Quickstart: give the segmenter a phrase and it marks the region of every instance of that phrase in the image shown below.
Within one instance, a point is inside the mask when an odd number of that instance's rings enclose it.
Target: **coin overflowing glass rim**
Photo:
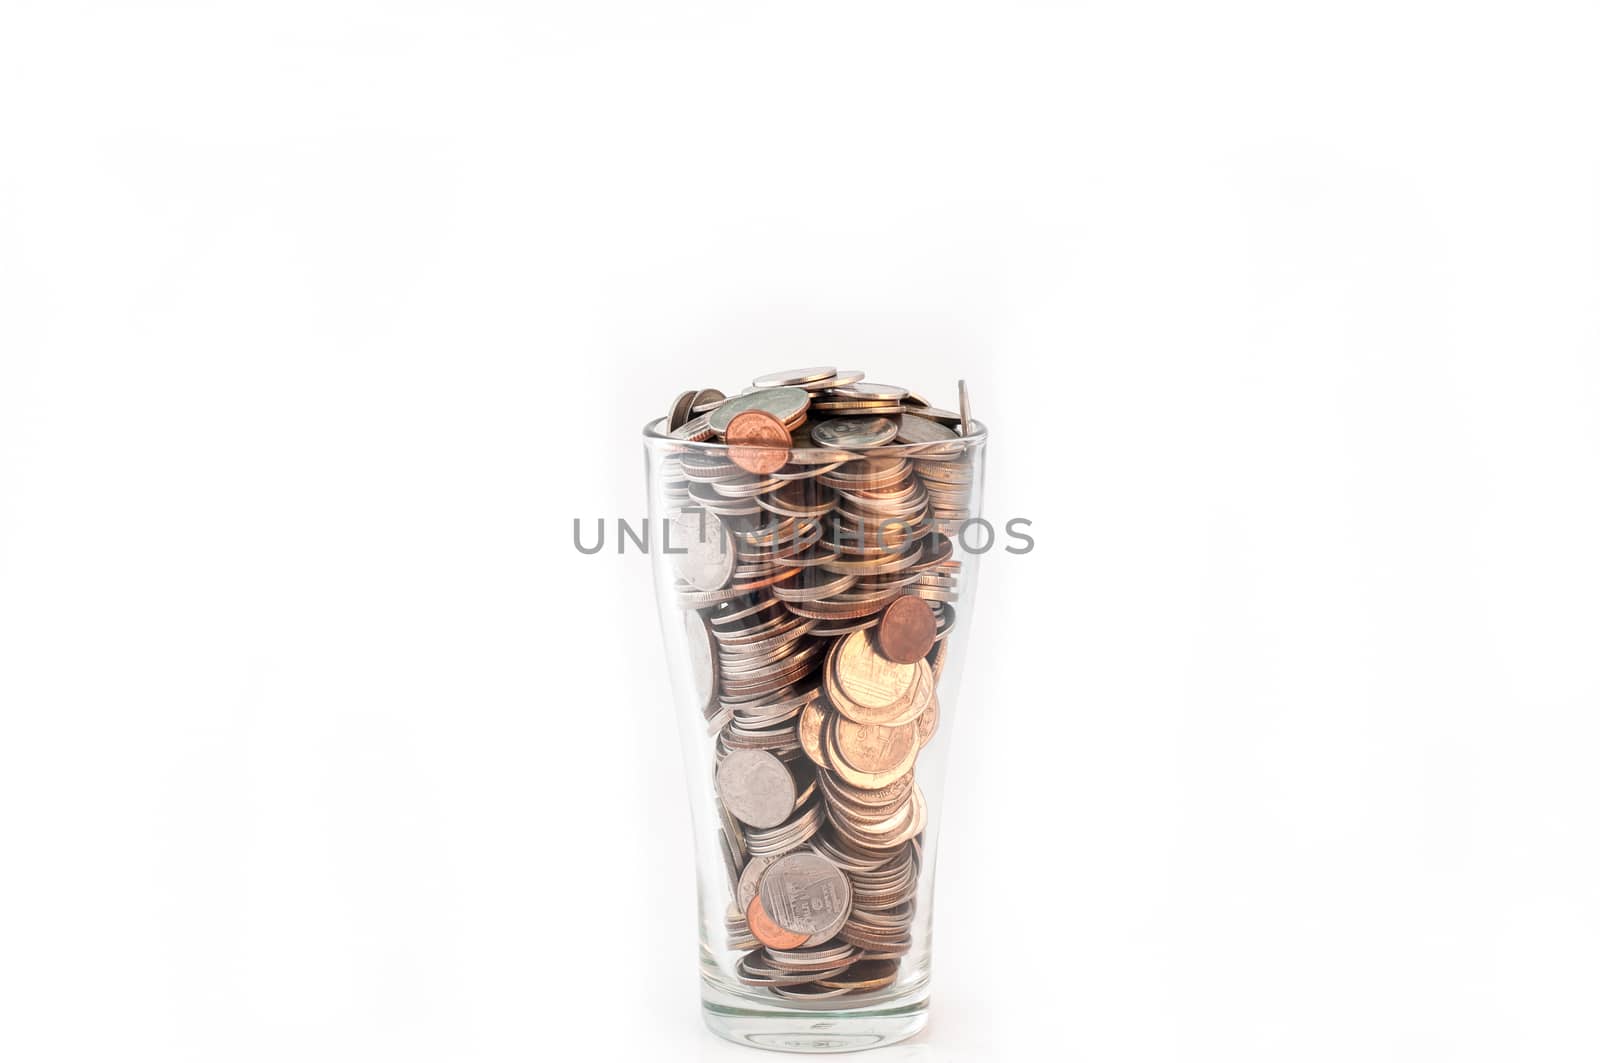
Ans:
[[[981,420],[972,419],[973,432],[969,435],[955,434],[954,438],[933,442],[911,443],[890,443],[852,449],[815,446],[792,446],[787,448],[791,456],[802,455],[812,460],[807,463],[821,463],[815,460],[821,458],[831,461],[844,461],[853,457],[890,455],[913,456],[933,449],[959,451],[986,444],[988,437],[987,427]],[[724,442],[708,440],[696,442],[673,436],[659,426],[667,422],[667,417],[655,417],[643,426],[642,433],[646,439],[672,444],[684,450],[726,455],[734,447]],[[912,408],[901,414],[885,415],[894,418],[917,415]]]

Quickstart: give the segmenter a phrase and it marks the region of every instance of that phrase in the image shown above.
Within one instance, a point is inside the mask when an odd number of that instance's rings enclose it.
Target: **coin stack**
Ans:
[[[915,761],[939,725],[937,691],[953,623],[959,570],[951,539],[969,514],[973,477],[968,441],[975,433],[964,382],[959,385],[959,413],[938,409],[904,388],[862,382],[863,372],[814,367],[764,375],[735,398],[714,389],[686,391],[671,404],[665,430],[687,444],[716,441],[725,447],[682,447],[659,470],[672,513],[665,545],[675,568],[698,701],[715,739],[720,838],[732,896],[726,927],[741,981],[786,997],[820,999],[870,992],[893,985],[910,942],[928,810],[914,777]]]

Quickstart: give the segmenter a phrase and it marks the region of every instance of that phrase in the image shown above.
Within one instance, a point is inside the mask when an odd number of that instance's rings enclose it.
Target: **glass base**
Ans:
[[[901,991],[875,1001],[868,997],[848,1008],[839,1007],[841,1000],[767,1002],[742,994],[730,993],[710,983],[703,983],[703,1018],[708,1028],[720,1037],[739,1044],[771,1050],[808,1053],[849,1052],[894,1044],[918,1034],[927,1024],[929,995],[926,983],[913,993]]]

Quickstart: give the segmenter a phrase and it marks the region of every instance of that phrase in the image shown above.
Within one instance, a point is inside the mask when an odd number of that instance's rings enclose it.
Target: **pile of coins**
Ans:
[[[764,375],[734,398],[714,389],[686,391],[671,404],[665,432],[686,443],[718,442],[722,447],[685,446],[665,458],[658,474],[671,512],[663,547],[675,568],[698,704],[715,739],[720,838],[732,894],[726,930],[742,982],[786,997],[820,999],[870,992],[893,985],[911,940],[928,809],[915,780],[915,759],[939,726],[937,687],[954,621],[959,567],[951,541],[971,512],[973,423],[964,382],[959,384],[959,413],[938,409],[904,388],[862,382],[862,372],[816,367]]]

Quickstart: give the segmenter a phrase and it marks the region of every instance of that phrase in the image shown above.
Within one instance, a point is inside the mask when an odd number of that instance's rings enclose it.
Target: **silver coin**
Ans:
[[[958,400],[961,422],[961,435],[967,436],[972,434],[972,422],[970,402],[967,386],[964,379],[958,381]]]
[[[716,591],[724,587],[732,576],[737,560],[732,541],[721,521],[714,513],[702,510],[689,510],[682,513],[673,521],[670,540],[671,556],[679,575],[693,587],[701,591]]]
[[[826,388],[842,387],[846,385],[855,383],[864,379],[865,373],[861,370],[839,370],[834,376],[825,380],[811,382],[805,385],[808,390],[816,391]]]
[[[863,382],[856,382],[832,389],[831,394],[837,399],[848,400],[900,401],[908,394],[907,389],[897,386]]]
[[[740,875],[738,862],[732,843],[725,832],[718,831],[719,845],[730,883],[736,890]]]
[[[808,934],[810,941],[825,941],[842,927],[851,910],[851,887],[847,876],[836,864],[813,852],[793,852],[770,866],[761,879],[759,891],[762,907],[770,918],[781,927],[792,932]]]
[[[809,393],[798,386],[754,390],[727,400],[710,412],[708,418],[711,429],[719,435],[725,434],[733,418],[740,413],[750,410],[760,410],[771,414],[786,425],[793,421],[804,413],[810,401]]]
[[[827,380],[836,377],[838,371],[830,365],[780,371],[759,376],[752,382],[754,389],[767,389],[791,386],[801,386],[817,381]]]
[[[938,422],[916,415],[906,414],[901,417],[895,441],[901,444],[923,444],[943,442],[958,439],[956,433]]]
[[[821,446],[846,449],[872,447],[886,443],[896,438],[897,428],[893,421],[885,417],[869,417],[853,418],[847,417],[823,421],[812,427],[811,439]]]
[[[960,413],[930,406],[928,407],[915,407],[913,411],[915,416],[934,421],[949,427],[954,428],[960,424]]]
[[[717,679],[718,663],[712,632],[709,624],[699,612],[690,611],[685,614],[685,621],[692,681],[697,705],[703,713],[711,713],[717,705]]]
[[[752,855],[766,855],[786,853],[797,848],[815,835],[825,821],[826,815],[822,802],[820,798],[814,800],[792,820],[770,830],[750,830],[746,836],[747,848]]]
[[[769,867],[783,856],[780,852],[775,854],[752,856],[745,865],[738,878],[735,893],[735,902],[740,913],[746,911],[757,894],[761,879]]]
[[[820,1000],[841,997],[851,992],[850,988],[830,988],[821,986],[812,981],[794,986],[772,985],[768,988],[778,996],[800,1000]]]
[[[695,392],[691,390],[682,393],[674,400],[669,411],[668,422],[668,432],[674,432],[688,421],[690,417],[695,396]]]
[[[722,835],[728,839],[736,857],[736,864],[742,868],[749,855],[742,830],[736,820],[719,803],[717,810],[722,826]]]
[[[807,970],[826,969],[853,961],[857,948],[845,942],[826,945],[788,949],[767,948],[764,957],[771,966],[786,970],[798,972]]]
[[[770,828],[782,825],[794,807],[796,796],[795,780],[786,765],[769,751],[754,749],[738,749],[729,753],[718,766],[716,774],[717,790],[728,811],[743,823],[756,828]]]
[[[707,417],[698,414],[669,433],[674,438],[687,440],[691,442],[702,442],[710,439],[714,434],[709,425]]]
[[[692,402],[691,412],[696,415],[708,413],[727,398],[723,392],[714,388],[699,390],[694,396]]]

